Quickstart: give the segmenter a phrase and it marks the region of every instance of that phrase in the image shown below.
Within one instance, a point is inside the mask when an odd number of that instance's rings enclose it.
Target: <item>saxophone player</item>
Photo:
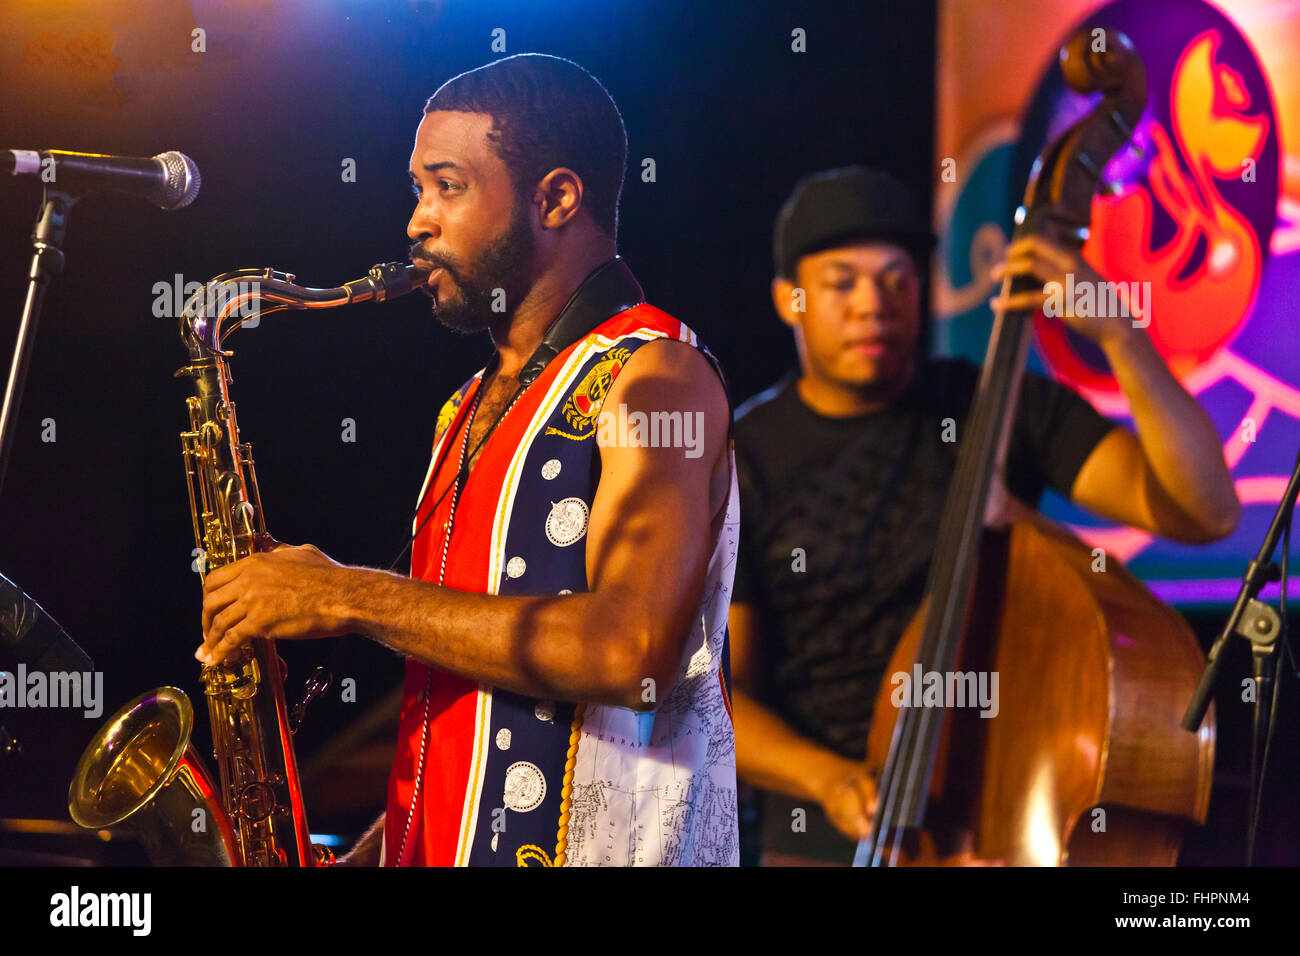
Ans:
[[[409,170],[417,202],[408,226],[412,259],[430,270],[424,289],[440,322],[457,332],[490,334],[494,355],[443,406],[434,431],[432,461],[419,496],[410,576],[341,564],[310,545],[277,547],[212,571],[205,581],[201,662],[219,662],[249,638],[304,639],[359,633],[407,657],[407,670],[386,812],[344,862],[389,865],[734,865],[738,862],[734,741],[730,712],[727,615],[739,518],[730,434],[731,409],[717,363],[687,326],[649,304],[616,247],[618,202],[628,148],[622,120],[612,98],[592,75],[568,60],[533,54],[509,57],[455,77],[433,93],[417,130]]]

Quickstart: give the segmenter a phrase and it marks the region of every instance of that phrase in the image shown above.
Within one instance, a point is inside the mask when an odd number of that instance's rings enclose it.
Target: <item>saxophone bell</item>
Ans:
[[[217,789],[190,743],[194,712],[187,696],[175,687],[162,687],[138,696],[113,715],[100,729],[80,757],[69,791],[69,812],[76,824],[89,829],[105,829],[120,825],[138,838],[154,865],[239,866],[242,861],[232,826],[217,797]]]

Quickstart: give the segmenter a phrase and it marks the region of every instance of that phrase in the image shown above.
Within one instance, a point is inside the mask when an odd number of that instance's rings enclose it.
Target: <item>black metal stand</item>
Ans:
[[[48,672],[90,672],[94,670],[93,662],[44,609],[4,574],[0,573],[0,663],[11,657],[21,664],[32,664],[36,670]],[[0,721],[0,761],[7,757],[17,757],[23,754],[23,745],[18,735],[19,717],[10,715],[8,727]],[[23,694],[26,688],[18,687],[16,692]]]
[[[1242,585],[1229,618],[1208,653],[1206,667],[1180,724],[1188,731],[1197,731],[1205,715],[1222,666],[1221,652],[1233,635],[1248,639],[1252,648],[1252,672],[1256,693],[1254,704],[1251,758],[1251,785],[1246,862],[1251,865],[1259,815],[1260,787],[1269,733],[1271,707],[1275,690],[1274,681],[1282,622],[1274,608],[1256,599],[1266,583],[1281,581],[1281,569],[1272,561],[1279,539],[1290,524],[1300,486],[1300,456],[1298,452],[1291,477],[1256,557],[1247,565]]]
[[[67,216],[76,198],[62,192],[47,188],[43,197],[32,236],[34,250],[25,302],[19,325],[9,376],[0,408],[0,490],[2,490],[10,458],[14,431],[45,294],[52,279],[63,271],[64,257],[61,247],[66,232]],[[19,756],[22,752],[21,742],[7,729],[0,724],[0,757]],[[8,581],[0,575],[0,580],[9,585]]]
[[[34,253],[29,274],[29,284],[0,414],[0,491],[2,491],[11,451],[14,431],[44,297],[50,283],[63,269],[64,257],[61,247],[66,229],[67,215],[76,198],[65,193],[47,188],[43,198],[33,234]]]

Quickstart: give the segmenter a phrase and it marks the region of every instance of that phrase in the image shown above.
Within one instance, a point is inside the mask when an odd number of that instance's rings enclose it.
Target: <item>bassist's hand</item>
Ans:
[[[877,797],[876,784],[866,767],[855,762],[849,771],[825,786],[820,801],[831,823],[848,838],[858,840],[870,836],[876,811]]]

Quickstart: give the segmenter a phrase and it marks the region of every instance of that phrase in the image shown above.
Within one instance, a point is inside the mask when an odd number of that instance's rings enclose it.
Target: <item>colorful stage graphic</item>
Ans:
[[[1058,46],[1079,28],[1115,27],[1129,36],[1147,68],[1148,104],[1131,146],[1108,163],[1092,211],[1093,228],[1083,255],[1111,282],[1150,282],[1149,335],[1176,375],[1205,406],[1219,429],[1245,510],[1241,525],[1229,539],[1203,549],[1176,545],[1140,531],[1104,525],[1052,495],[1043,510],[1124,561],[1164,599],[1183,604],[1230,602],[1282,494],[1300,443],[1300,338],[1292,304],[1300,295],[1300,157],[1285,153],[1300,120],[1300,71],[1291,52],[1300,48],[1300,2],[1225,2],[1216,7],[1198,0],[1121,0],[1115,3],[947,0],[940,4],[937,155],[957,175],[936,184],[936,230],[941,238],[934,288],[936,351],[982,360],[992,319],[986,302],[997,290],[985,277],[1004,247],[1033,159],[1049,138],[1089,111],[1094,101],[1067,88],[1055,63]],[[1050,318],[1038,317],[1031,367],[1067,383],[1116,420],[1127,420],[1128,409],[1099,349]]]

